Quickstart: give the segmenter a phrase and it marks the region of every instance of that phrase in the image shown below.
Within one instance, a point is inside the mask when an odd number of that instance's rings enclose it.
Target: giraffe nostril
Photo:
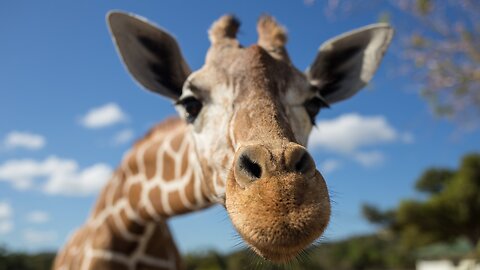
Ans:
[[[311,173],[315,172],[316,168],[315,163],[312,158],[310,154],[302,147],[295,146],[288,149],[285,154],[287,167],[289,170],[306,175],[310,175]]]
[[[241,170],[245,172],[246,174],[252,178],[254,178],[258,179],[261,177],[262,173],[262,169],[260,165],[251,160],[248,156],[249,155],[242,154],[244,155],[240,156],[239,162],[239,166]]]
[[[304,173],[310,169],[311,167],[311,163],[310,161],[311,159],[309,154],[305,152],[298,161],[295,165],[295,171],[302,173]]]

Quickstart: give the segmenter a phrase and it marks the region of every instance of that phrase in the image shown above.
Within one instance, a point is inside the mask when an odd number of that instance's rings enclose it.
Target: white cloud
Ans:
[[[47,212],[41,211],[32,211],[26,215],[26,220],[31,223],[39,224],[46,223],[50,220],[49,214]]]
[[[330,120],[319,121],[316,128],[312,131],[309,140],[309,149],[319,148],[324,149],[347,156],[358,162],[365,167],[370,167],[381,164],[385,158],[379,150],[371,151],[360,150],[369,147],[373,147],[382,144],[397,142],[408,143],[413,143],[414,139],[413,135],[407,132],[401,133],[391,126],[384,116],[364,116],[354,113],[345,114]]]
[[[5,234],[6,234],[12,231],[14,226],[13,221],[11,220],[12,214],[13,216],[13,211],[9,203],[4,202],[0,202],[0,235]]]
[[[23,148],[31,150],[36,150],[40,149],[44,147],[46,143],[46,141],[44,137],[40,135],[26,132],[13,131],[8,133],[3,142],[5,148],[8,149]]]
[[[0,166],[0,179],[11,183],[16,188],[31,188],[36,180],[41,179],[45,179],[42,189],[45,193],[52,194],[57,194],[77,196],[83,196],[96,193],[105,183],[110,177],[112,170],[108,165],[100,163],[91,166],[81,170],[75,160],[62,159],[52,156],[42,161],[38,161],[30,159],[16,160],[9,160]]]
[[[124,144],[132,140],[134,136],[134,134],[133,130],[129,129],[126,129],[119,132],[114,136],[113,140],[113,144],[115,145],[119,145]]]
[[[75,171],[69,172],[62,172],[53,176],[49,179],[44,187],[44,192],[51,194],[57,194],[79,196],[93,194],[99,191],[104,185],[112,174],[112,169],[108,165],[102,164],[96,164],[79,172]]]
[[[9,204],[5,202],[0,202],[0,220],[9,219],[11,217],[12,213],[12,209],[10,205],[11,204]]]
[[[341,167],[341,163],[339,160],[333,159],[328,159],[319,164],[321,165],[318,166],[320,167],[320,171],[327,174],[332,172],[340,168]]]
[[[384,154],[379,151],[371,151],[367,152],[358,152],[353,154],[353,158],[358,162],[364,166],[367,167],[372,167],[382,164],[385,159]]]
[[[29,244],[34,244],[32,245],[39,244],[51,243],[54,242],[57,238],[57,233],[54,231],[41,231],[29,229],[28,229],[24,231],[23,232],[23,237],[25,241]]]
[[[8,220],[0,220],[0,235],[5,234],[6,234],[10,233],[13,229],[14,225],[12,221]]]
[[[316,129],[313,130],[310,136],[309,143],[312,148],[319,147],[325,148],[337,152],[350,153],[361,147],[382,143],[395,141],[398,137],[397,132],[390,125],[383,116],[362,116],[354,113],[342,115],[334,119],[330,120],[319,121]]]
[[[113,125],[127,120],[127,116],[125,112],[123,112],[121,108],[115,103],[109,103],[100,107],[94,108],[88,111],[85,116],[80,119],[82,125],[88,128],[100,128]]]
[[[13,181],[11,182],[14,188],[18,190],[27,190],[31,188],[32,188],[33,184],[32,180],[28,178],[20,178]]]
[[[401,141],[407,144],[415,143],[414,142],[415,140],[413,134],[409,133],[410,132],[406,132],[400,135],[402,136],[400,137]]]

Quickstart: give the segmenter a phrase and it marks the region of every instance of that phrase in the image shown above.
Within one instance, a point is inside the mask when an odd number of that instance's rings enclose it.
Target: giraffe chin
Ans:
[[[266,260],[273,261],[271,262],[278,263],[285,263],[293,259],[299,255],[305,248],[303,247],[284,247],[281,249],[275,250],[277,249],[272,249],[266,248],[260,249],[256,247],[252,246],[250,246],[253,251],[261,257]]]
[[[282,246],[278,247],[268,246],[256,246],[244,238],[249,245],[252,250],[258,255],[264,259],[276,263],[285,263],[297,257],[301,252],[309,247],[314,240],[318,238],[318,236],[311,239],[302,241],[298,241],[291,246]]]
[[[226,200],[226,208],[234,226],[251,249],[264,259],[277,263],[284,263],[293,259],[322,235],[328,224],[330,215],[330,205],[327,187],[322,176],[316,170],[314,175],[308,179],[293,173],[261,179],[243,188],[232,178],[227,179]]]

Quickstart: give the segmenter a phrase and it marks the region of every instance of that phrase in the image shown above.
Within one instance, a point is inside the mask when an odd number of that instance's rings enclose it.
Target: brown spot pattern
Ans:
[[[93,239],[92,243],[92,247],[100,249],[107,246],[111,241],[111,233],[106,223],[104,223],[98,228],[97,228],[95,233],[96,237],[94,238]]]
[[[158,150],[162,142],[158,142],[153,144],[145,151],[144,158],[145,165],[144,165],[146,172],[146,178],[149,180],[153,178],[156,173],[157,169],[157,156]]]
[[[149,192],[148,197],[149,195],[149,200],[151,203],[157,214],[158,213],[164,213],[164,209],[161,202],[161,196],[160,188],[156,187],[155,187]]]
[[[169,199],[170,205],[173,211],[173,212],[181,214],[182,213],[184,213],[188,211],[183,205],[180,198],[180,191],[175,191],[169,194]]]
[[[113,203],[117,202],[120,199],[124,197],[123,190],[125,182],[123,179],[118,179],[119,183],[116,185],[113,198]]]
[[[135,175],[139,173],[139,170],[136,158],[134,154],[132,153],[128,156],[127,165],[132,175]]]
[[[165,153],[164,154],[163,159],[163,163],[164,165],[163,170],[162,177],[164,181],[171,181],[175,179],[175,168],[176,164],[175,161],[169,154]]]
[[[173,151],[178,152],[180,149],[180,147],[184,139],[184,134],[182,133],[177,133],[179,134],[175,135],[170,144],[170,148],[171,147]]]
[[[194,194],[194,184],[195,184],[194,180],[194,176],[192,175],[186,187],[185,188],[185,192],[187,200],[193,205],[197,204],[196,203],[195,197]]]
[[[128,199],[132,209],[138,209],[139,204],[142,190],[142,184],[140,183],[136,183],[132,185],[131,185],[128,192]]]
[[[129,219],[126,213],[126,210],[124,209],[123,208],[120,212],[120,217],[122,221],[125,225],[126,223],[127,230],[132,234],[136,235],[140,235],[144,233],[145,229],[145,227],[135,221]]]

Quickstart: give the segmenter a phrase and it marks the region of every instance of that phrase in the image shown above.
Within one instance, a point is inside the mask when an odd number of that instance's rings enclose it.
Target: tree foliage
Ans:
[[[448,183],[452,178],[454,174],[453,170],[448,169],[438,168],[432,168],[425,171],[422,176],[418,179],[415,186],[416,190],[422,192],[430,194],[436,194],[442,191]]]
[[[422,93],[428,100],[438,115],[454,118],[463,121],[467,120],[471,125],[480,115],[480,2],[475,0],[453,0],[449,1],[439,0],[403,0],[396,1],[401,10],[410,14],[417,20],[418,26],[409,33],[406,56],[418,69],[414,72],[421,71],[421,79],[423,86]]]
[[[29,254],[21,252],[9,252],[5,247],[0,247],[0,270],[50,270],[52,265],[55,254],[53,253],[49,253]]]
[[[396,40],[402,43],[400,47],[403,53],[399,54],[401,63],[395,66],[397,73],[404,74],[410,78],[416,78],[420,86],[420,93],[428,102],[433,111],[439,116],[455,120],[465,126],[478,127],[478,118],[480,114],[480,1],[476,0],[410,0],[368,1],[336,0],[325,3],[327,16],[334,14],[360,14],[366,12],[368,7],[368,12],[378,12],[380,21],[390,21],[396,29]]]
[[[383,225],[384,226],[392,223],[392,222],[395,217],[395,212],[391,210],[387,211],[382,211],[375,207],[375,206],[368,204],[364,204],[362,207],[362,213],[365,218],[372,223],[375,224]]]
[[[428,193],[429,197],[424,200],[403,200],[396,209],[385,211],[380,210],[368,205],[369,211],[364,212],[365,217],[373,223],[383,225],[399,235],[404,246],[410,248],[441,241],[451,241],[463,237],[469,240],[473,247],[478,246],[480,239],[480,154],[469,154],[462,159],[459,169],[455,171],[444,169],[429,169],[419,179],[416,184],[417,190]],[[390,217],[388,219],[380,218],[386,216]]]

